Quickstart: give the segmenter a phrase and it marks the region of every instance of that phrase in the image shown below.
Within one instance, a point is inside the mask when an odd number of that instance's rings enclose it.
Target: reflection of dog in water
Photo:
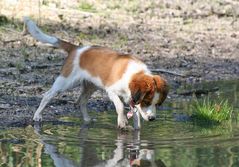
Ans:
[[[137,166],[142,167],[166,167],[165,165],[160,159],[156,160],[155,159],[154,154],[155,156],[154,150],[144,149],[140,149],[142,150],[136,151],[138,152],[134,154],[132,149],[130,152],[130,165],[134,167],[139,167]]]
[[[106,161],[95,166],[96,167],[147,167],[166,167],[166,166],[160,159],[156,159],[154,150],[152,148],[150,149],[147,148],[148,145],[146,141],[144,141],[144,147],[145,148],[141,149],[140,131],[135,131],[132,135],[119,133],[116,142],[116,149],[115,149],[113,154],[113,158]]]
[[[35,132],[39,137],[40,141],[44,146],[45,153],[49,155],[53,161],[54,165],[57,167],[65,166],[70,167],[74,167],[79,166],[83,167],[87,166],[102,167],[167,167],[160,159],[155,158],[155,152],[152,146],[149,147],[148,141],[144,140],[142,147],[142,142],[140,139],[140,131],[134,131],[134,133],[124,134],[119,132],[117,137],[118,138],[114,139],[116,147],[110,156],[113,158],[103,160],[99,159],[96,153],[96,147],[88,146],[93,144],[88,142],[88,132],[89,130],[88,125],[84,125],[80,128],[79,139],[79,147],[81,147],[81,158],[79,162],[77,162],[72,159],[66,158],[70,155],[67,156],[58,152],[57,145],[49,143],[49,139],[46,135],[42,135],[42,130],[39,124],[34,124]],[[88,160],[90,156],[90,161]]]

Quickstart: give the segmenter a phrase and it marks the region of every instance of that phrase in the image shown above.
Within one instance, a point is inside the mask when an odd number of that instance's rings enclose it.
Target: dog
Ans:
[[[156,109],[155,105],[161,105],[166,98],[169,90],[169,87],[165,79],[158,75],[153,75],[144,63],[137,58],[129,54],[122,54],[108,48],[99,46],[78,46],[55,37],[48,35],[41,31],[33,21],[26,17],[25,16],[24,21],[26,30],[32,37],[41,42],[51,44],[53,47],[60,48],[67,52],[68,54],[62,67],[60,74],[56,79],[52,87],[44,95],[39,106],[34,115],[33,120],[36,121],[42,121],[42,111],[52,98],[58,94],[80,84],[82,88],[82,93],[77,102],[79,105],[85,122],[89,122],[91,120],[87,111],[87,102],[91,95],[99,88],[105,90],[109,98],[114,104],[117,114],[117,124],[119,129],[126,128],[128,121],[124,113],[124,106],[123,101],[130,106],[131,110],[129,115],[134,115],[134,129],[140,129],[140,115],[147,121],[153,121],[156,117]]]

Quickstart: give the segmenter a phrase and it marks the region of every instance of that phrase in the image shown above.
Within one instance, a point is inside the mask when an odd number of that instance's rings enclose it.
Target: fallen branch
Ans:
[[[41,65],[32,65],[31,68],[34,69],[42,69],[55,67],[62,66],[62,64],[45,64]]]
[[[6,31],[9,31],[20,35],[22,33],[11,28],[4,27],[0,27]]]
[[[4,45],[8,43],[18,42],[22,40],[20,39],[12,39],[14,40],[3,41],[3,43]]]
[[[177,94],[180,95],[189,96],[195,94],[197,96],[204,94],[208,94],[210,92],[215,92],[219,90],[219,88],[217,87],[209,89],[195,89],[179,93]]]
[[[166,70],[164,69],[151,69],[152,72],[158,72],[167,73],[173,75],[174,75],[182,77],[186,77],[186,75],[175,72]]]
[[[10,67],[12,68],[0,68],[0,74],[7,75],[11,74],[16,71],[18,70],[14,67]]]
[[[13,107],[9,105],[11,104],[0,104],[0,109],[9,109]]]

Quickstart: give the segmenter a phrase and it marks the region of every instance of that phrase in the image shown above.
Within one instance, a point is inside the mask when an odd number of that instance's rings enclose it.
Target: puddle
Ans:
[[[97,113],[91,115],[96,115],[97,121],[89,125],[84,125],[81,119],[65,117],[59,120],[72,123],[58,124],[46,123],[41,126],[28,126],[24,128],[16,128],[2,129],[0,132],[0,166],[70,166],[93,167],[131,166],[135,165],[146,166],[168,167],[217,166],[239,166],[239,124],[235,118],[230,121],[218,126],[199,126],[187,120],[188,113],[193,112],[191,105],[192,98],[180,98],[168,100],[158,112],[158,120],[153,122],[143,122],[143,127],[141,131],[129,132],[120,132],[115,129],[116,116],[115,112]],[[194,86],[194,88],[207,88],[218,87],[218,91],[209,93],[210,98],[228,99],[230,103],[234,105],[234,118],[239,111],[239,81],[226,81],[224,82],[212,82]],[[189,85],[180,89],[193,89]]]

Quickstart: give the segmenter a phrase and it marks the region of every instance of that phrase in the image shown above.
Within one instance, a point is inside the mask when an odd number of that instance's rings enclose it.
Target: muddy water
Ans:
[[[210,98],[227,98],[234,107],[233,119],[223,124],[214,126],[198,125],[190,121],[188,116],[194,111],[191,107],[192,101],[192,97],[181,97],[174,99],[168,100],[164,107],[159,109],[158,114],[158,120],[153,122],[143,122],[143,128],[141,131],[129,132],[120,132],[115,129],[116,116],[114,112],[91,114],[96,117],[96,122],[86,126],[81,120],[82,119],[65,117],[59,119],[64,122],[45,123],[41,126],[37,125],[23,128],[18,128],[2,129],[0,132],[0,166],[79,166],[83,167],[94,166],[123,166],[123,167],[132,165],[168,167],[221,166],[225,167],[230,166],[239,166],[239,124],[237,120],[239,109],[239,81],[227,81],[223,82],[212,82],[194,86],[194,88],[208,88],[218,87],[218,91],[213,93],[209,93]],[[186,86],[181,89],[194,89],[189,86]]]

